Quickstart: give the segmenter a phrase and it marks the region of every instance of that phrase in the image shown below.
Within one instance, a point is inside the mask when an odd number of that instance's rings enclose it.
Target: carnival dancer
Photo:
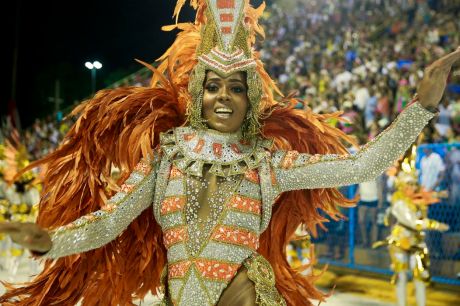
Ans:
[[[302,224],[298,226],[298,227],[291,241],[287,246],[286,252],[288,261],[292,267],[296,268],[301,271],[304,275],[312,275],[312,268],[314,257],[314,248],[311,242],[311,238],[305,226]]]
[[[391,205],[388,209],[388,216],[393,218],[397,221],[392,227],[391,232],[385,241],[375,243],[373,247],[378,247],[384,245],[388,245],[388,249],[391,257],[391,268],[394,273],[391,282],[396,285],[396,290],[397,302],[399,306],[403,306],[407,305],[407,285],[410,271],[412,274],[415,290],[416,301],[418,306],[422,306],[426,305],[426,284],[430,282],[429,263],[429,254],[427,246],[425,242],[425,230],[448,231],[449,225],[427,218],[427,211],[429,205],[439,202],[439,197],[443,195],[432,191],[426,191],[417,181],[417,176],[415,170],[415,158],[413,158],[412,163],[406,159],[402,166],[402,168],[395,180],[396,190],[392,197]],[[385,224],[389,224],[388,217]],[[415,154],[415,145],[412,150]]]
[[[286,259],[286,246],[301,222],[311,231],[324,220],[318,209],[338,219],[337,204],[351,205],[334,187],[367,181],[378,175],[403,153],[433,116],[444,91],[450,67],[460,58],[460,49],[440,59],[428,68],[416,97],[388,129],[353,155],[349,155],[340,142],[351,138],[326,123],[328,119],[337,118],[339,114],[321,115],[293,108],[297,103],[292,99],[278,103],[274,95],[280,92],[265,70],[253,46],[257,34],[264,34],[257,21],[265,7],[252,8],[247,0],[192,0],[191,4],[197,11],[196,23],[172,25],[165,30],[181,29],[172,47],[161,58],[157,69],[149,66],[154,74],[150,88],[133,87],[102,90],[72,113],[79,118],[57,150],[32,166],[44,163],[48,166],[37,224],[2,224],[1,230],[12,235],[13,239],[47,259],[44,271],[31,282],[22,286],[8,286],[8,292],[0,298],[1,305],[75,305],[131,305],[133,300],[162,288],[166,305],[311,305],[311,299],[324,300],[325,296],[313,286],[314,276],[305,276],[290,267]],[[120,186],[110,178],[112,166],[121,169]],[[174,10],[177,17],[185,1],[180,0]]]
[[[37,210],[40,199],[40,179],[36,173],[31,170],[27,171],[16,177],[21,170],[28,166],[29,162],[27,151],[25,146],[21,144],[18,138],[14,137],[14,133],[12,141],[6,140],[3,149],[3,155],[1,197],[0,203],[1,215],[0,217],[2,221],[25,223],[35,222],[37,214]],[[12,276],[16,275],[19,265],[24,258],[31,254],[19,244],[15,243],[8,237],[3,237],[0,241],[1,247],[1,266]],[[30,261],[31,272],[34,273],[38,271],[36,262]]]
[[[5,148],[3,143],[1,141],[0,144],[0,222],[8,221],[8,212],[9,202],[6,198],[5,194],[7,185],[4,179],[5,160],[5,156],[4,152]],[[3,259],[6,254],[6,240],[5,234],[0,234],[0,269],[5,269],[5,264]],[[0,142],[2,139],[0,137]]]

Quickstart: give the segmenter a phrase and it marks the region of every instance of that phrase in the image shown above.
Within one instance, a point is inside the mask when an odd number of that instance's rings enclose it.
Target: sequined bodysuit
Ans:
[[[102,246],[115,238],[145,209],[153,206],[156,221],[160,224],[164,233],[164,243],[167,249],[168,263],[167,270],[168,296],[174,305],[216,305],[222,293],[244,264],[248,272],[248,277],[254,282],[259,304],[267,305],[284,305],[284,301],[274,288],[274,277],[269,264],[257,252],[260,236],[270,223],[272,206],[276,199],[282,192],[301,189],[334,187],[367,181],[380,174],[406,150],[433,115],[415,102],[403,112],[389,128],[353,155],[313,155],[291,151],[271,151],[271,142],[261,138],[248,142],[241,141],[240,134],[223,134],[208,130],[195,130],[189,127],[177,128],[162,136],[161,145],[155,156],[140,162],[128,179],[102,209],[52,232],[53,247],[45,256],[55,258],[86,251]]]

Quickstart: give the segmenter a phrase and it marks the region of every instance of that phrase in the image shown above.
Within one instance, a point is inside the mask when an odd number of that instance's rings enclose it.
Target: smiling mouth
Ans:
[[[221,118],[228,118],[233,114],[233,110],[229,108],[224,107],[220,107],[216,109],[214,111],[217,116]]]

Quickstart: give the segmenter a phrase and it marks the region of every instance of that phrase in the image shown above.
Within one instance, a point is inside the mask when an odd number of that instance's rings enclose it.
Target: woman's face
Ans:
[[[247,87],[245,74],[242,72],[237,72],[232,74],[227,77],[223,77],[212,71],[208,71],[206,77],[204,87],[203,104],[202,115],[205,120],[209,128],[225,133],[230,133],[237,132],[241,127],[246,116],[249,104],[247,94]]]

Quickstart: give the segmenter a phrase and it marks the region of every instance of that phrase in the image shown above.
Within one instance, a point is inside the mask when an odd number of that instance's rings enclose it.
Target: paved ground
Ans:
[[[380,301],[352,294],[339,292],[335,292],[333,296],[330,297],[326,303],[321,303],[321,306],[325,305],[328,306],[389,306],[393,304]],[[30,275],[34,274],[34,270],[38,271],[39,267],[36,266],[28,260],[22,260],[18,267],[17,273],[14,275],[4,270],[0,270],[0,280],[4,281],[13,282],[18,282],[27,281]],[[154,305],[155,297],[151,296],[147,296],[144,302],[139,302],[138,305],[147,306]],[[4,293],[4,288],[0,285],[0,293]],[[11,265],[11,262],[8,264]]]

